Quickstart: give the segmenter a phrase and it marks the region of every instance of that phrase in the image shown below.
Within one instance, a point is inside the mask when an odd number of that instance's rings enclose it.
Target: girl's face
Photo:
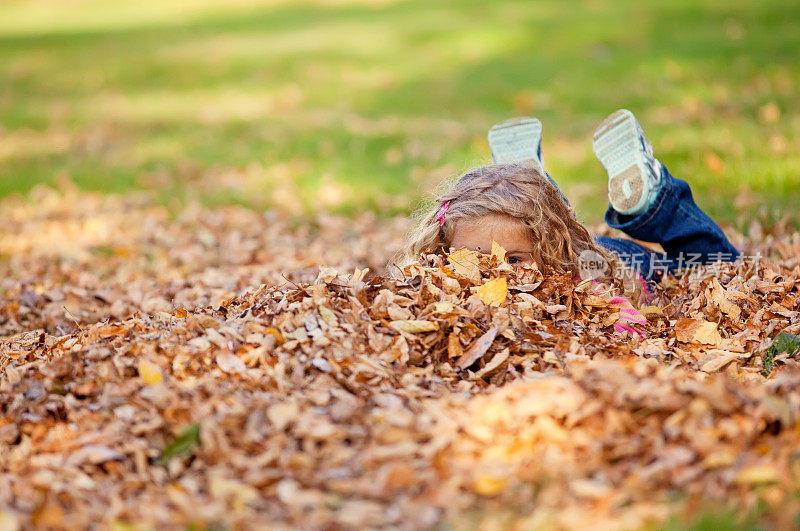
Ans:
[[[512,264],[529,263],[533,261],[532,253],[533,247],[527,229],[523,223],[517,219],[509,216],[497,214],[489,214],[470,220],[464,220],[457,222],[451,243],[451,247],[458,249],[465,248],[487,254],[491,252],[492,241],[496,242],[506,250],[507,261]]]

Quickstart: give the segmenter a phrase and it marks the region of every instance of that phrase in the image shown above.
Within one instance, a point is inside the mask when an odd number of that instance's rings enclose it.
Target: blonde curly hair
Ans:
[[[578,271],[580,253],[589,250],[599,254],[610,264],[610,276],[616,269],[616,259],[608,250],[596,243],[586,227],[577,220],[574,212],[564,199],[555,184],[534,167],[524,164],[513,163],[483,166],[464,174],[435,199],[434,204],[418,214],[417,225],[410,234],[401,260],[405,263],[416,260],[423,252],[440,253],[449,250],[457,223],[461,220],[468,220],[491,214],[505,215],[521,221],[527,229],[533,247],[532,258],[539,270]],[[437,219],[442,206],[449,202],[443,225]]]

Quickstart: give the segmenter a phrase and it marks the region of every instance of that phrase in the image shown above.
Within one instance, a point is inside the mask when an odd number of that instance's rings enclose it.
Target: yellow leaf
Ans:
[[[724,173],[725,167],[724,163],[718,155],[712,151],[706,151],[704,154],[704,161],[706,165],[711,172],[716,175],[720,175]]]
[[[506,278],[502,277],[487,282],[480,287],[477,292],[480,299],[485,303],[492,306],[500,306],[505,302],[507,295],[507,282]]]
[[[499,244],[493,240],[491,250],[491,256],[497,258],[497,263],[501,263],[505,260],[506,250]]]
[[[742,470],[734,477],[734,483],[742,485],[747,485],[769,483],[775,483],[780,481],[780,474],[774,467],[767,465],[755,465]]]
[[[486,474],[481,474],[475,481],[473,485],[475,492],[483,496],[494,496],[500,493],[506,489],[508,484],[507,479],[488,475]]]
[[[163,378],[161,370],[154,364],[145,359],[141,359],[138,364],[138,372],[145,385],[153,385],[161,383]]]
[[[265,330],[265,334],[269,334],[274,336],[276,340],[276,343],[279,345],[285,342],[283,336],[279,330],[273,327],[270,327]]]
[[[478,256],[473,252],[465,248],[462,248],[448,255],[448,260],[452,266],[455,273],[468,278],[475,282],[479,282],[481,277],[480,273]]]
[[[119,520],[115,520],[110,523],[110,531],[136,531],[136,527],[131,523],[126,521]],[[6,529],[6,527],[3,527],[3,521],[0,516],[0,529]],[[16,528],[8,528],[11,529],[18,529]]]
[[[396,330],[411,333],[417,333],[435,331],[439,329],[438,323],[432,321],[422,320],[410,320],[395,320],[390,322],[390,326]]]

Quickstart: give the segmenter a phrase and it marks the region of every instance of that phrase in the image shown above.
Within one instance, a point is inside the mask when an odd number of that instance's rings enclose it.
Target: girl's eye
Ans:
[[[510,256],[506,258],[509,264],[515,264],[520,263],[523,261],[519,258],[514,256]]]

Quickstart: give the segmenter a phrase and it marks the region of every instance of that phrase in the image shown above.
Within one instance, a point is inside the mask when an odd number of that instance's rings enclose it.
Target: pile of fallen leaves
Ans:
[[[746,244],[748,254],[763,253],[763,259],[701,270],[665,281],[639,310],[647,317],[644,340],[613,333],[619,310],[571,275],[545,274],[534,268],[512,268],[502,260],[502,248],[487,256],[461,251],[447,257],[430,256],[389,276],[382,266],[399,243],[405,223],[391,220],[322,218],[309,225],[241,209],[186,208],[175,217],[146,199],[105,197],[40,190],[36,201],[6,201],[1,212],[8,230],[0,240],[4,271],[0,353],[0,526],[85,528],[93,523],[147,528],[182,525],[315,528],[468,526],[479,522],[535,528],[600,526],[634,528],[722,508],[788,527],[800,511],[800,370],[797,356],[800,327],[800,236],[786,230]]]
[[[189,309],[213,305],[259,285],[314,279],[321,263],[351,270],[357,265],[379,270],[399,247],[407,224],[405,220],[377,221],[371,212],[352,219],[321,215],[310,221],[300,222],[274,212],[260,212],[239,207],[204,209],[194,203],[181,208],[167,208],[142,195],[109,196],[39,188],[30,197],[6,200],[0,203],[0,335],[40,329],[57,334],[108,319],[124,319],[136,312],[167,311],[179,306]]]

